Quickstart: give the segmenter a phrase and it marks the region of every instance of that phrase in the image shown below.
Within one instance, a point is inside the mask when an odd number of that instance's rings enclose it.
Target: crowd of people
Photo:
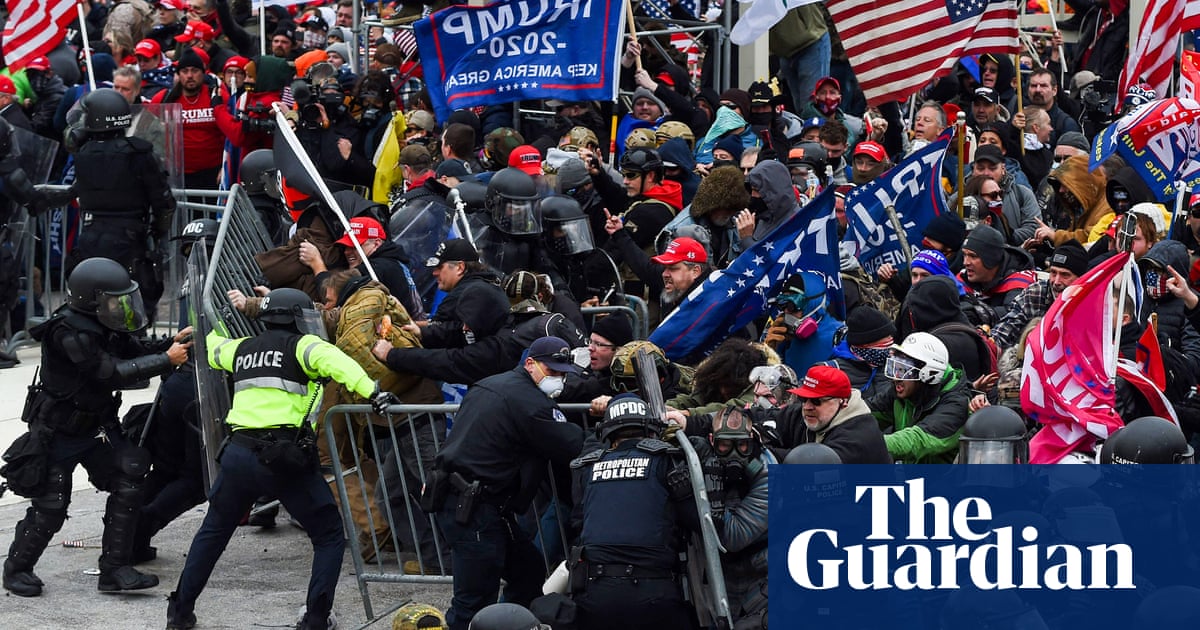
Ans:
[[[1089,169],[1092,138],[1117,115],[1161,96],[1143,86],[1113,94],[1127,40],[1128,6],[1105,0],[1076,2],[1078,41],[1064,47],[1056,31],[1021,55],[982,54],[962,62],[907,103],[866,103],[823,4],[794,7],[769,34],[774,75],[739,87],[713,86],[707,62],[647,38],[626,40],[617,69],[624,96],[618,104],[553,100],[458,110],[442,121],[434,115],[410,24],[438,4],[339,1],[264,7],[263,33],[249,3],[235,0],[89,2],[87,20],[48,55],[0,73],[0,138],[13,126],[63,142],[62,173],[80,210],[65,268],[68,302],[32,332],[42,344],[43,378],[26,410],[25,461],[44,462],[32,479],[7,470],[11,486],[33,500],[4,561],[4,589],[29,598],[47,588],[32,569],[68,513],[71,470],[82,463],[109,498],[99,590],[143,590],[159,583],[134,565],[154,559],[152,536],[204,497],[192,371],[229,371],[234,394],[219,478],[168,609],[168,629],[196,626],[196,604],[229,537],[254,505],[277,498],[313,540],[314,562],[301,628],[332,628],[333,592],[348,536],[357,538],[365,560],[399,551],[405,573],[453,575],[450,610],[425,615],[450,628],[688,628],[709,623],[682,584],[689,537],[702,531],[692,482],[706,486],[735,628],[767,627],[767,469],[781,463],[1026,463],[1025,441],[1039,428],[1020,403],[1027,337],[1067,287],[1112,256],[1132,253],[1141,277],[1142,299],[1120,297],[1120,355],[1133,359],[1147,326],[1154,325],[1178,422],[1160,424],[1161,409],[1145,391],[1118,378],[1114,411],[1169,446],[1154,453],[1112,441],[1069,454],[1078,461],[1190,462],[1200,417],[1188,401],[1200,377],[1200,193],[1191,196],[1179,221],[1119,156]],[[929,220],[906,265],[886,264],[868,274],[846,247],[840,254],[845,317],[834,314],[822,276],[802,269],[775,286],[768,311],[712,349],[674,357],[644,338],[710,277],[766,238],[825,190],[836,188],[839,236],[849,228],[841,200],[941,136],[965,112],[964,143],[946,153],[939,191],[952,211]],[[180,221],[167,171],[189,190],[240,182],[272,247],[253,256],[262,284],[229,291],[228,303],[267,329],[256,337],[229,340],[206,330],[206,356],[189,358],[191,327],[157,342],[140,333],[164,294],[163,269],[218,238],[215,220]],[[145,450],[139,440],[92,440],[100,432],[120,433],[113,392],[161,374],[166,392]],[[338,205],[296,189],[279,177],[276,103]],[[371,468],[348,483],[353,532],[347,532],[316,462]],[[19,203],[37,212],[62,200],[24,182],[5,161],[4,223]],[[366,403],[374,410],[336,429],[333,443],[306,421],[341,403]],[[391,404],[442,404],[445,383],[466,389],[451,429],[442,413],[391,414]],[[533,521],[565,512],[563,551],[534,535]],[[569,576],[555,594],[542,595],[547,559],[565,563]],[[687,439],[704,463],[704,480],[692,480],[677,441]],[[368,434],[404,426],[392,452],[373,452]],[[160,105],[179,105],[178,165],[170,163],[172,131]],[[671,21],[688,16],[674,3],[670,17],[639,4],[638,17]],[[12,313],[17,284],[0,282],[0,306]],[[409,525],[400,550],[378,544]],[[420,505],[407,525],[384,518]],[[557,403],[582,403],[588,412],[564,412]]]

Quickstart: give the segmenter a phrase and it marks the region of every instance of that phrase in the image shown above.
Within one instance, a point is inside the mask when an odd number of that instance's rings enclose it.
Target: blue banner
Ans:
[[[1192,628],[1200,617],[1200,525],[1200,467],[1192,465],[1157,466],[903,465],[776,465],[769,471],[769,612],[771,628],[843,628],[934,629],[993,628],[1043,630],[1065,628],[1159,628],[1170,615]]]
[[[825,191],[732,262],[726,269],[713,271],[650,335],[649,340],[661,347],[668,358],[676,360],[698,351],[709,352],[731,334],[765,313],[768,301],[778,293],[787,278],[799,271],[811,271],[825,278],[828,295],[828,311],[840,319],[844,317],[844,300],[840,278],[836,218],[834,214],[835,187],[828,187]]]
[[[530,99],[557,99],[569,101],[615,100],[617,86],[613,71],[621,52],[619,44],[625,14],[622,4],[589,0],[507,0],[480,7],[450,6],[414,23],[414,29],[431,99],[438,121],[444,122],[453,110]]]
[[[910,248],[914,254],[922,249],[923,231],[933,217],[948,212],[941,184],[942,165],[952,134],[948,131],[936,141],[919,150],[870,183],[851,189],[845,200],[845,211],[849,226],[843,240],[851,245],[857,259],[866,272],[874,276],[879,267],[887,263],[900,267],[908,264],[896,231],[885,209],[892,205],[904,230]]]

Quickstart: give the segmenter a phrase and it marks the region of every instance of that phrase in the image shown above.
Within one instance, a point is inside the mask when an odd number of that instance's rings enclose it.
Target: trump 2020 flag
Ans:
[[[847,195],[844,206],[849,227],[843,240],[850,245],[863,269],[873,277],[882,264],[890,263],[898,267],[908,263],[897,232],[887,213],[887,206],[894,208],[912,253],[920,251],[924,229],[934,217],[948,212],[940,182],[942,163],[953,132],[948,131],[936,140],[907,158],[870,183],[853,188]]]
[[[1052,304],[1038,326],[1029,335],[1022,374],[1021,393],[1022,410],[1032,419],[1046,426],[1030,440],[1030,462],[1034,464],[1058,463],[1073,451],[1089,452],[1097,439],[1105,439],[1124,424],[1114,408],[1115,398],[1116,350],[1113,332],[1114,307],[1111,288],[1127,267],[1133,265],[1130,253],[1120,253],[1088,272],[1065,290]]]
[[[667,357],[674,360],[699,352],[709,352],[733,332],[745,326],[766,311],[768,301],[777,294],[788,277],[799,271],[811,271],[825,278],[830,312],[839,318],[843,317],[844,305],[840,276],[836,218],[834,214],[835,188],[829,187],[764,238],[739,256],[726,269],[713,271],[650,335],[649,340],[662,348]]]
[[[570,101],[615,100],[617,84],[614,72],[619,54],[625,14],[622,3],[575,0],[548,2],[541,0],[506,0],[483,6],[452,5],[413,24],[426,80],[437,121],[445,121],[453,110],[530,99],[558,99]]]

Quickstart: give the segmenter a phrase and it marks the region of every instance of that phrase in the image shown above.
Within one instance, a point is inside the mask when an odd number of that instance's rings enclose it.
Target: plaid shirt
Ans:
[[[991,331],[992,338],[1000,348],[1008,348],[1015,345],[1026,325],[1033,319],[1044,315],[1056,297],[1049,284],[1048,280],[1038,280],[1029,285],[1015,300],[1010,308],[1001,320]]]

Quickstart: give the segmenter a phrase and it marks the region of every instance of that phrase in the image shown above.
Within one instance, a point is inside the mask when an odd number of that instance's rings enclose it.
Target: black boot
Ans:
[[[142,573],[131,566],[119,566],[121,567],[102,569],[98,584],[98,590],[102,592],[113,592],[148,589],[158,585],[159,579],[154,575]]]
[[[36,597],[42,594],[44,583],[29,569],[20,569],[14,566],[10,560],[5,560],[3,571],[3,587],[15,595],[23,597]]]
[[[168,597],[167,621],[166,630],[189,630],[195,627],[196,623],[196,618],[194,613],[191,609],[185,610],[179,602],[177,592],[172,592]]]
[[[279,512],[279,505],[277,504],[269,508],[260,509],[265,505],[274,501],[273,497],[259,497],[255,502],[246,523],[252,526],[270,529],[276,527],[276,518]]]

